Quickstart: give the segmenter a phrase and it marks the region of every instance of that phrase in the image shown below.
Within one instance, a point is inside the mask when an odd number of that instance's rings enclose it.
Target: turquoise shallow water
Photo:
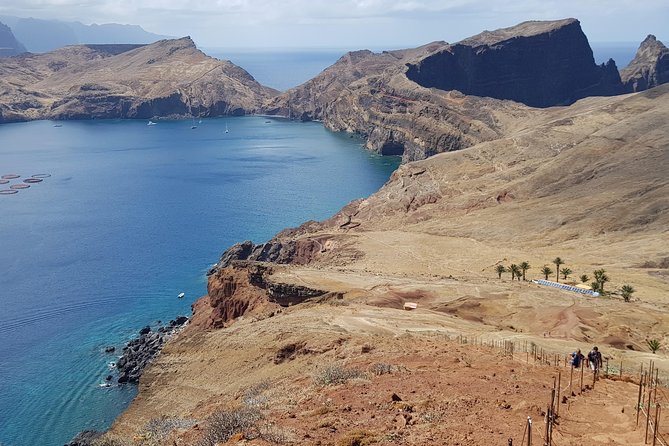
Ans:
[[[297,225],[307,220],[326,218],[352,199],[369,195],[380,187],[400,162],[395,158],[382,158],[363,150],[358,139],[329,132],[317,123],[294,123],[255,117],[204,120],[194,131],[190,121],[161,122],[154,127],[138,121],[69,121],[56,128],[48,121],[0,125],[0,175],[15,173],[27,176],[46,172],[52,176],[24,191],[0,198],[0,441],[4,446],[61,445],[82,429],[105,429],[136,394],[134,386],[98,388],[115,356],[103,352],[105,345],[120,346],[146,324],[190,313],[190,303],[206,292],[206,271],[230,244],[246,239],[262,242],[284,227]],[[187,296],[182,300],[175,298],[182,290]]]

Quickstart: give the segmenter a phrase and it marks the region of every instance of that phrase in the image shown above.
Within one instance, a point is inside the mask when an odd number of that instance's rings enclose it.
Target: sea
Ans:
[[[240,117],[186,121],[160,121],[151,127],[144,121],[99,120],[54,122],[44,121],[0,125],[0,175],[21,175],[0,186],[0,190],[19,190],[13,195],[0,194],[0,442],[4,446],[63,445],[82,429],[106,430],[137,394],[135,385],[100,387],[125,342],[136,336],[142,327],[168,321],[178,315],[190,315],[190,305],[206,292],[206,272],[226,248],[241,240],[266,241],[283,228],[299,225],[309,219],[326,219],[351,200],[370,195],[384,183],[399,164],[399,158],[378,156],[365,150],[360,139],[326,130],[318,123],[300,123],[264,117]],[[207,54],[239,64],[263,84],[282,91],[301,84],[338,60],[347,49],[291,50],[238,50],[204,49]],[[638,44],[592,44],[598,64],[613,56],[621,69],[633,58]],[[33,175],[44,178],[26,189],[10,189]],[[116,353],[104,353],[106,346],[116,346]]]
[[[0,435],[2,446],[62,445],[83,429],[105,430],[136,395],[135,385],[100,387],[125,342],[137,335],[140,328],[190,313],[190,304],[206,293],[206,273],[226,248],[241,240],[266,241],[283,228],[329,217],[351,200],[375,193],[400,163],[399,157],[381,157],[363,149],[361,139],[328,131],[319,123],[302,123],[262,117],[236,117],[195,121],[166,121],[148,126],[146,121],[99,120],[54,122],[44,121],[0,125],[0,175],[21,175],[0,186],[0,190],[19,190],[15,195],[0,194]],[[105,353],[106,346],[116,346],[116,353]],[[27,189],[10,189],[19,184],[30,184]],[[24,183],[26,178],[38,178],[42,182]]]

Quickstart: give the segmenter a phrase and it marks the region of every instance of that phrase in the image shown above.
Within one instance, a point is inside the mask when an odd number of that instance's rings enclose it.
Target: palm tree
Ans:
[[[526,271],[530,269],[530,265],[527,261],[523,261],[519,266],[522,272],[522,278],[524,282],[526,279]]]
[[[587,283],[589,279],[589,277],[585,274],[584,274],[580,276],[580,279],[582,283]]]
[[[559,276],[560,266],[564,264],[564,262],[560,257],[556,257],[553,261],[552,264],[553,262],[556,266],[556,273],[557,281],[559,284]]]
[[[652,353],[655,354],[656,352],[661,346],[660,342],[656,339],[651,339],[653,340],[647,340],[647,344]]]
[[[512,281],[514,277],[517,277],[520,282],[520,280],[521,274],[522,276],[521,269],[516,264],[512,264],[510,267],[510,271],[512,275]]]
[[[597,288],[596,290],[593,288],[594,291],[598,291],[600,294],[604,294],[604,284],[609,281],[609,277],[606,274],[604,269],[600,269],[593,272],[594,275],[596,284],[597,284]]]
[[[560,271],[563,276],[564,279],[567,280],[568,276],[572,274],[573,271],[571,269],[567,268],[564,268]]]
[[[552,269],[546,265],[544,265],[541,271],[544,276],[545,276],[545,280],[548,280],[548,276],[552,273]]]
[[[496,271],[498,274],[499,279],[501,279],[501,275],[506,272],[507,272],[507,270],[505,266],[501,264],[498,264],[496,267]]]
[[[625,302],[629,302],[631,298],[633,293],[636,291],[631,285],[626,284],[621,287],[621,293],[623,298]]]

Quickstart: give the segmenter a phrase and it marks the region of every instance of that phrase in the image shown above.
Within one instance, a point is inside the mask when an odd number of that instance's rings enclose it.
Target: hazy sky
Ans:
[[[355,49],[362,48],[389,48],[413,46],[436,40],[456,41],[484,30],[510,26],[525,20],[543,20],[574,17],[579,19],[586,34],[591,42],[618,41],[640,42],[649,32],[661,39],[669,37],[669,0],[386,0],[1,0],[0,14],[52,19],[77,20],[87,24],[109,22],[139,24],[149,31],[172,36],[190,35],[200,46],[237,48],[246,47],[322,47]]]

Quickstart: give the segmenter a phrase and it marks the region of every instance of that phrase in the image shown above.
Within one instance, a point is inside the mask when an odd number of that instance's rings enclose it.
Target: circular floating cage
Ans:
[[[0,179],[0,184],[6,184],[10,182],[9,180],[5,179]]]
[[[38,183],[44,181],[40,178],[28,178],[23,180],[24,183],[32,184],[33,183]]]
[[[18,190],[22,189],[26,189],[30,187],[30,185],[28,184],[15,184],[10,186],[10,189]]]
[[[0,190],[0,195],[9,195],[18,193],[18,190],[7,189],[5,190]]]
[[[42,179],[51,177],[51,175],[49,174],[36,174],[31,176],[31,178],[33,178]]]
[[[5,174],[7,175],[2,175],[0,178],[3,179],[8,179],[6,180],[20,178],[20,175],[14,174]]]

